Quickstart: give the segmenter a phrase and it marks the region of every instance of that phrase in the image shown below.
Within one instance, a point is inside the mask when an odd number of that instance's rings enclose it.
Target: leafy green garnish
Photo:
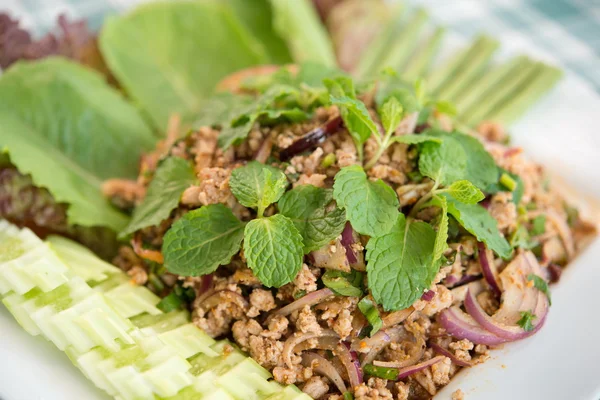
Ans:
[[[31,174],[34,185],[47,188],[57,203],[68,203],[67,215],[69,223],[87,226],[106,226],[118,231],[127,224],[127,217],[116,210],[104,199],[101,189],[103,180],[115,177],[136,178],[139,157],[143,151],[151,149],[155,140],[152,132],[136,110],[115,90],[106,84],[100,75],[80,65],[58,58],[49,58],[43,61],[17,63],[4,74],[0,80],[0,153],[9,152],[12,161],[23,174]]]
[[[293,1],[285,0],[270,0],[273,10],[275,31],[286,41],[295,61],[298,62],[306,62],[308,61],[317,62],[326,66],[336,66],[336,61],[332,43],[326,30],[319,18],[312,4],[307,0],[297,0]]]
[[[521,317],[517,322],[518,325],[526,331],[528,332],[533,330],[534,329],[533,320],[537,317],[530,311],[521,311],[520,313]]]
[[[480,141],[475,137],[460,132],[446,133],[446,135],[451,136],[461,144],[467,156],[467,174],[465,178],[482,190],[492,183],[496,181],[497,177],[498,169],[493,158],[485,149]]]
[[[391,230],[383,236],[371,238],[366,247],[367,270],[370,289],[374,298],[386,311],[403,309],[409,306],[422,295],[424,290],[429,287],[439,267],[432,262],[435,246],[436,234],[431,226],[424,222],[407,219],[403,215],[399,214]]]
[[[451,137],[445,137],[441,143],[430,142],[426,142],[421,145],[421,149],[419,161],[419,171],[424,175],[429,177],[441,185],[447,186],[458,180],[465,179],[465,173],[467,165],[467,156],[464,150],[458,141]]]
[[[476,237],[480,241],[484,242],[488,248],[494,251],[503,258],[507,259],[511,256],[512,252],[511,246],[508,242],[500,233],[497,226],[497,222],[489,213],[485,208],[477,204],[465,204],[458,201],[448,194],[441,194],[447,198],[448,206],[448,211],[465,229]]]
[[[546,222],[546,216],[544,215],[539,215],[533,219],[532,224],[531,235],[535,236],[543,234],[546,230],[545,226]]]
[[[533,281],[535,287],[547,296],[550,305],[552,304],[551,297],[551,295],[548,284],[544,279],[537,275],[533,274],[529,274],[527,277],[528,282],[529,281]]]
[[[180,219],[176,221],[164,236],[162,251],[165,259],[165,266],[169,272],[185,276],[199,276],[214,272],[219,265],[227,264],[239,250],[244,234],[244,224],[235,217],[230,209],[221,204],[215,204],[202,207],[187,213]]]
[[[303,250],[302,237],[290,219],[281,214],[277,214],[267,218],[261,218],[250,221],[246,226],[244,234],[244,253],[249,267],[266,287],[280,287],[294,280],[302,266]]]
[[[446,197],[440,196],[434,196],[432,203],[437,206],[441,208],[440,217],[436,234],[432,262],[435,263],[442,257],[444,252],[448,247],[447,243],[448,239],[449,222],[448,213],[448,207]]]
[[[247,110],[254,100],[252,96],[247,95],[235,94],[228,92],[220,92],[215,94],[205,101],[193,125],[197,128],[204,126],[228,127],[231,120],[236,118]]]
[[[468,204],[475,204],[484,199],[485,195],[474,185],[470,182],[466,180],[462,180],[452,183],[448,188],[448,192],[457,200],[463,203]]]
[[[322,279],[324,285],[332,290],[338,295],[354,297],[358,297],[363,295],[363,274],[358,271],[354,270],[348,273],[342,271],[329,269],[323,274]]]
[[[265,209],[271,204],[279,200],[285,191],[288,184],[287,178],[283,172],[277,168],[261,164],[253,160],[245,166],[233,170],[230,179],[229,184],[232,192],[240,203],[244,206],[257,209],[258,215],[261,218]]]
[[[400,102],[394,97],[390,97],[378,110],[379,115],[386,135],[393,133],[399,125],[402,120],[403,114],[403,108]]]
[[[346,209],[347,218],[357,232],[374,237],[382,235],[388,232],[394,224],[399,213],[399,202],[396,194],[391,187],[385,184],[382,180],[372,181],[368,179],[366,174],[360,166],[350,166],[342,169],[335,177],[333,196],[339,207]]]
[[[390,367],[382,367],[376,366],[372,364],[366,364],[363,369],[366,374],[372,376],[393,381],[397,380],[399,373],[399,369]]]
[[[508,190],[512,191],[512,200],[514,204],[519,204],[524,193],[524,184],[521,178],[517,175],[509,172],[502,168],[498,168],[498,173],[496,182],[489,184],[485,190],[486,193],[494,194],[500,192]],[[512,189],[507,188],[506,185],[501,182],[502,176],[505,176],[505,184],[507,175],[516,186]],[[512,187],[512,182],[508,185]]]
[[[162,300],[155,306],[160,310],[166,313],[179,309],[183,303],[182,299],[173,292],[172,292],[164,298],[160,299]]]
[[[267,56],[260,45],[234,15],[228,5],[221,2],[203,1],[199,2],[162,2],[142,5],[130,13],[107,20],[100,35],[100,47],[110,69],[130,96],[145,112],[158,130],[164,130],[171,113],[180,113],[183,123],[192,123],[201,109],[203,102],[222,78],[235,71],[267,61]],[[190,62],[190,54],[200,54],[203,62]]]
[[[154,177],[150,183],[146,194],[141,204],[136,207],[133,214],[132,219],[128,225],[121,233],[122,237],[128,235],[138,230],[143,228],[160,224],[164,219],[168,218],[171,212],[179,203],[181,196],[185,189],[197,181],[194,170],[190,162],[178,157],[170,157],[160,163],[156,171]]]
[[[346,220],[345,212],[341,209],[337,208],[333,200],[333,194],[331,189],[326,189],[320,188],[310,185],[301,185],[288,192],[279,200],[278,205],[280,213],[291,219],[302,236],[303,240],[305,253],[319,249],[340,235],[344,228]]]
[[[530,235],[525,226],[519,225],[515,231],[510,235],[509,240],[510,245],[514,248],[519,248],[528,250],[534,248],[540,244],[536,241],[531,239]]]
[[[365,317],[371,326],[370,337],[376,333],[380,330],[383,325],[383,321],[380,316],[379,311],[376,304],[368,297],[364,297],[364,298],[360,300],[357,306],[361,312]]]

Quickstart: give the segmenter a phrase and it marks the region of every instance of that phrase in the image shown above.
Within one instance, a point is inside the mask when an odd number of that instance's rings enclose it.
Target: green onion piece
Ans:
[[[352,393],[348,391],[343,394],[343,400],[354,400],[354,397]]]
[[[301,291],[295,292],[293,296],[295,300],[299,299],[305,296],[308,293],[304,290],[299,290]]]
[[[380,316],[379,311],[376,304],[368,297],[364,297],[358,304],[358,307],[361,312],[366,318],[370,324],[372,328],[370,334],[371,336],[381,329],[383,322]]]
[[[533,219],[532,224],[531,235],[536,236],[545,233],[546,216],[544,215],[539,215]]]
[[[169,295],[164,298],[157,304],[157,308],[166,313],[173,311],[180,308],[183,302],[173,291]]]
[[[331,153],[327,155],[326,155],[321,162],[320,166],[323,168],[327,168],[331,166],[336,162],[336,158],[335,154]]]
[[[375,366],[372,364],[368,364],[364,366],[363,371],[368,375],[388,380],[393,380],[393,381],[397,380],[399,372],[398,368],[382,367]]]
[[[500,178],[500,183],[510,191],[514,191],[517,187],[517,183],[509,174],[505,173],[503,173]]]
[[[156,292],[160,292],[164,290],[164,284],[160,278],[156,275],[152,273],[150,273],[148,279],[151,285],[152,285]]]

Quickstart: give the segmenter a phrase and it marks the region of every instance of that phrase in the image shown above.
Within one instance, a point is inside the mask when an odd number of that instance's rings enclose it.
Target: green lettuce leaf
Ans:
[[[127,222],[127,217],[116,210],[103,198],[101,190],[102,181],[112,177],[133,178],[137,176],[139,157],[142,151],[151,149],[155,141],[153,134],[133,106],[126,102],[120,94],[105,83],[100,75],[77,64],[58,58],[49,58],[39,62],[17,63],[3,75],[0,82],[0,150],[9,153],[13,163],[23,174],[31,174],[34,185],[48,189],[56,201],[68,204],[67,215],[69,223],[87,226],[107,226],[119,231]]]
[[[172,210],[176,208],[185,189],[186,189],[197,181],[194,170],[190,162],[178,157],[169,157],[159,165],[145,195],[144,199],[135,209],[131,220],[127,227],[120,233],[123,236],[129,235],[140,229],[151,226],[157,225],[170,216]]]
[[[219,81],[225,76],[240,69],[268,61],[262,47],[234,15],[230,7],[217,1],[176,1],[146,4],[125,15],[108,19],[100,35],[100,47],[109,67],[126,91],[146,113],[157,129],[164,130],[171,113],[179,113],[184,123],[193,123],[205,100]]]

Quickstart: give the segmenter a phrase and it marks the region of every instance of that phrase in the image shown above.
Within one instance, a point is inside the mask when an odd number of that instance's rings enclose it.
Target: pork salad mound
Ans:
[[[122,247],[115,261],[139,285],[146,285],[164,298],[159,305],[166,311],[182,307],[190,308],[196,325],[214,337],[230,337],[281,383],[297,385],[314,399],[424,399],[435,395],[459,370],[486,361],[490,348],[531,336],[541,329],[552,302],[548,285],[558,279],[563,268],[595,232],[550,184],[542,168],[524,157],[520,148],[512,147],[500,125],[484,122],[477,131],[463,130],[452,118],[452,106],[429,99],[424,82],[407,83],[388,71],[372,82],[356,83],[346,76],[310,64],[297,69],[282,69],[270,74],[246,78],[234,92],[216,94],[205,106],[194,130],[177,138],[177,118],[172,118],[171,135],[143,158],[138,181],[113,180],[105,182],[104,193],[121,208],[135,207],[132,220],[121,235],[131,238],[132,247]]]

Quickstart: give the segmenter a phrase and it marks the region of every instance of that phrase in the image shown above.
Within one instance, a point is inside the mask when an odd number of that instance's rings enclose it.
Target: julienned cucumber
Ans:
[[[32,335],[42,335],[66,353],[71,360],[94,384],[117,399],[130,400],[155,399],[172,400],[262,400],[311,400],[294,386],[284,387],[271,380],[270,373],[227,341],[215,341],[189,322],[189,314],[183,310],[164,314],[156,308],[159,298],[145,288],[132,285],[125,274],[115,267],[102,261],[87,249],[66,239],[55,237],[43,242],[27,229],[20,229],[0,219],[0,294],[2,301],[22,327]]]

